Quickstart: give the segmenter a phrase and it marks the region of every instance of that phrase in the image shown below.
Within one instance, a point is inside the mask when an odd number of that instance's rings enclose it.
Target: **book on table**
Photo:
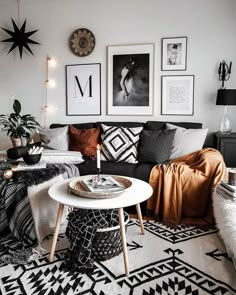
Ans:
[[[117,181],[111,176],[101,176],[100,179],[100,181],[94,181],[94,177],[88,178],[83,179],[80,183],[87,191],[94,192],[99,192],[112,191],[110,192],[120,191],[124,189],[125,189],[125,185]]]
[[[41,162],[34,164],[30,164],[32,165],[27,164],[23,161],[20,161],[14,169],[14,171],[23,171],[27,170],[40,169],[45,169],[46,167],[46,162]]]

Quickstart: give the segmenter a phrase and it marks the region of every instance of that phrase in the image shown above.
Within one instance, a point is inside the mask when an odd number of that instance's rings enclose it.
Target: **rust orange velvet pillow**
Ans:
[[[79,129],[76,128],[71,125],[69,127],[69,150],[74,151],[80,151],[84,156],[94,158],[96,157],[96,151],[97,145],[99,142],[100,132],[100,128]]]

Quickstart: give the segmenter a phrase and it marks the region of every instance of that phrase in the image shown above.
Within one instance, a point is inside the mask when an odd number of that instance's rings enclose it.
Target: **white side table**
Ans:
[[[121,238],[123,253],[125,272],[127,276],[129,275],[128,256],[126,241],[125,229],[124,222],[124,217],[123,208],[129,206],[136,205],[137,214],[140,224],[141,229],[141,233],[144,234],[144,229],[142,220],[142,216],[140,207],[140,203],[146,200],[151,196],[153,191],[151,186],[147,183],[141,180],[133,178],[127,177],[132,183],[131,187],[126,191],[122,194],[117,197],[108,199],[93,199],[81,197],[73,194],[69,192],[69,183],[73,178],[61,181],[51,186],[48,192],[50,197],[59,203],[55,231],[52,243],[51,248],[49,259],[50,263],[53,259],[58,235],[61,222],[62,212],[63,214],[64,205],[82,209],[118,209],[119,221]],[[76,179],[81,180],[83,176],[79,177],[76,177]]]

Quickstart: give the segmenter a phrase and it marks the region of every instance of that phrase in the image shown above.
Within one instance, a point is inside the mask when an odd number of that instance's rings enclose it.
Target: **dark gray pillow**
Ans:
[[[172,144],[175,134],[176,130],[159,130],[153,131],[147,130],[143,130],[140,137],[139,147],[138,154],[138,158],[139,162],[152,163],[161,163],[165,162],[169,160]]]

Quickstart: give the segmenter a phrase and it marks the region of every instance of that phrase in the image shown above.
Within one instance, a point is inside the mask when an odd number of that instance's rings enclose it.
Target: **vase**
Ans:
[[[21,138],[19,138],[11,137],[11,139],[13,147],[23,146],[22,145],[22,143]]]

